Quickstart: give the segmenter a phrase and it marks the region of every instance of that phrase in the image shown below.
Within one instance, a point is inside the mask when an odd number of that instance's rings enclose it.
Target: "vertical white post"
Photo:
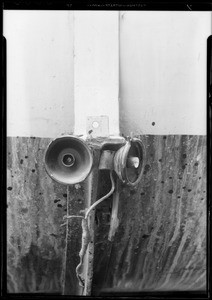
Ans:
[[[86,121],[89,116],[99,116],[106,115],[109,119],[109,134],[114,135],[119,135],[119,105],[118,105],[119,81],[119,12],[115,11],[74,11],[74,84],[75,118],[75,134],[86,134]]]
[[[101,136],[102,133],[108,132],[108,135],[119,135],[119,104],[118,100],[119,92],[119,12],[115,11],[110,12],[104,11],[74,11],[74,102],[75,124],[74,134],[79,134],[88,135],[88,129],[87,124],[90,122],[95,125],[100,125],[107,128],[101,128],[96,131],[96,136]],[[92,277],[93,273],[94,237],[93,225],[94,223],[94,217],[92,214],[89,219],[89,227],[92,243],[89,244],[83,263],[84,271],[85,286],[83,291],[83,295],[90,295],[91,291]],[[87,181],[87,194],[85,202],[85,207],[89,207],[96,199],[98,179],[98,168],[95,168]],[[107,124],[107,119],[101,117],[107,115],[109,122],[109,127]],[[96,121],[92,123],[92,117],[96,117]]]

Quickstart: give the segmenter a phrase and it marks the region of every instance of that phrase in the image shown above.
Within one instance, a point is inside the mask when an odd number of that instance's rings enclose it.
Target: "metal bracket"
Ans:
[[[87,119],[86,130],[87,134],[94,138],[97,137],[108,137],[109,135],[109,120],[108,116],[88,116]]]

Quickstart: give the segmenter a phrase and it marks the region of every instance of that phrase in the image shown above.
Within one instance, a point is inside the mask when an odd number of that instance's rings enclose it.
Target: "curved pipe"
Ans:
[[[85,215],[85,219],[87,219],[89,214],[91,211],[93,209],[100,203],[107,198],[112,194],[113,194],[113,193],[115,189],[115,185],[112,173],[112,171],[110,171],[110,176],[112,187],[111,185],[111,190],[104,196],[91,205],[87,211]]]

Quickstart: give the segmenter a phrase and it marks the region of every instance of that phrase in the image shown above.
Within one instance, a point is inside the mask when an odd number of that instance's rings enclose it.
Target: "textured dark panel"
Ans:
[[[95,217],[95,240],[93,294],[97,294],[101,289],[110,288],[117,290],[137,291],[142,290],[187,290],[204,289],[206,282],[205,272],[206,266],[206,136],[141,136],[147,148],[147,156],[145,164],[145,170],[142,180],[137,188],[131,188],[121,185],[119,208],[119,227],[113,242],[107,241],[110,225],[111,197],[103,202],[97,207]],[[46,174],[43,163],[44,153],[50,139],[32,138],[8,138],[8,165],[7,196],[8,203],[7,214],[8,289],[9,292],[39,292],[62,293],[62,268],[64,261],[65,239],[65,226],[60,227],[66,212],[66,200],[69,196],[69,214],[75,214],[85,207],[86,184],[76,185],[70,188],[53,182]],[[79,261],[78,253],[81,247],[81,227],[79,219],[70,219],[69,224],[68,249],[66,283],[65,293],[71,295],[78,293],[78,283],[75,273],[75,269]],[[98,198],[106,194],[110,189],[109,171],[100,173]]]
[[[169,136],[142,136],[147,149],[144,175],[138,187],[134,189],[122,185],[120,194],[119,209],[119,216],[120,224],[113,243],[107,240],[109,227],[109,222],[104,221],[105,212],[110,212],[111,201],[104,202],[104,213],[99,206],[97,213],[99,221],[96,227],[96,238],[94,264],[93,293],[97,295],[100,289],[109,288],[115,291],[176,290],[203,290],[206,286],[206,136],[181,136],[171,135]]]
[[[65,237],[66,226],[60,226],[63,222],[63,217],[66,213],[66,200],[69,195],[69,214],[84,208],[84,191],[81,185],[67,189],[67,187],[59,184],[50,179],[46,173],[44,167],[44,153],[50,139],[39,138],[11,137],[7,139],[7,152],[8,156],[7,163],[7,248],[8,265],[7,267],[8,277],[8,292],[39,292],[62,293],[62,268],[64,261]],[[68,243],[67,271],[66,278],[67,283],[66,288],[66,294],[76,294],[77,284],[77,279],[75,273],[75,268],[79,260],[78,255],[81,245],[81,226],[79,220],[71,220],[69,228]]]

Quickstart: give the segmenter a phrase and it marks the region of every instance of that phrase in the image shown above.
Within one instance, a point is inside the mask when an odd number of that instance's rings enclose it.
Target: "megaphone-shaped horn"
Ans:
[[[143,173],[144,168],[145,148],[141,140],[137,139],[138,138],[134,138],[130,140],[132,141],[127,141],[125,145],[120,148],[115,154],[114,159],[114,169],[116,172],[120,180],[131,186],[133,186],[137,185],[141,178]]]
[[[74,136],[63,136],[58,138],[57,138],[50,143],[46,151],[45,156],[45,168],[49,176],[54,180],[58,182],[63,184],[70,185],[75,184],[81,182],[86,179],[90,172],[93,164],[93,158],[90,150],[86,143],[82,140]]]

